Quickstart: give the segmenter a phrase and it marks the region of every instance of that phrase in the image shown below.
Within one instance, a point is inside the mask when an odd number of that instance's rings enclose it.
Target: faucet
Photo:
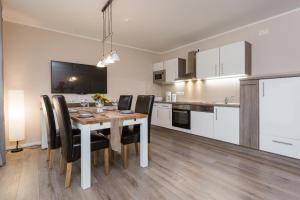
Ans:
[[[225,100],[225,104],[228,104],[230,100],[231,102],[235,97],[236,96],[231,96],[229,97],[225,97],[224,102]]]

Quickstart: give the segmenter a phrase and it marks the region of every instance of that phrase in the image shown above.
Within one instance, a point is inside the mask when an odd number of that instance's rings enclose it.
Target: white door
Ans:
[[[192,111],[191,114],[191,130],[192,134],[210,138],[213,138],[213,127],[214,115],[213,113],[205,112],[200,112]]]
[[[178,58],[174,58],[176,59],[172,59],[165,61],[164,65],[166,72],[166,81],[167,83],[171,83],[175,81],[178,77]]]
[[[225,107],[215,107],[214,110],[214,137],[215,139],[235,144],[239,144],[239,108]]]
[[[219,48],[214,48],[216,49],[205,50],[207,51],[198,52],[196,55],[196,74],[197,78],[202,79],[206,78],[219,76]]]
[[[154,103],[152,113],[151,124],[154,125],[158,126],[159,125],[158,120],[158,106],[159,105],[155,104]]]
[[[158,110],[158,121],[159,125],[163,127],[168,128],[172,127],[172,109],[169,108],[168,105],[161,105]]]
[[[236,75],[245,74],[245,63],[246,45],[244,40],[243,42],[239,42],[227,45],[220,48],[220,76],[225,76]]]
[[[163,62],[161,62],[153,64],[153,71],[160,71],[164,69],[164,65]]]
[[[286,78],[276,79],[260,80],[259,84],[260,88],[260,135],[270,135],[290,139],[300,139],[300,77],[295,77],[293,78]]]

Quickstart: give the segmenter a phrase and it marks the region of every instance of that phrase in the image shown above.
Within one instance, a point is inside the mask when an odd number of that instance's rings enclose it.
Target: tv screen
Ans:
[[[51,61],[51,93],[68,93],[87,94],[100,93],[107,94],[107,68],[99,68],[95,66],[57,61]]]

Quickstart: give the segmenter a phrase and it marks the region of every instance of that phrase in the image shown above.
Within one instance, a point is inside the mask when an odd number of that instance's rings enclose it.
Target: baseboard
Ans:
[[[41,141],[36,141],[38,142],[33,142],[29,143],[19,144],[19,147],[23,148],[35,146],[41,145]],[[15,148],[17,146],[6,146],[6,150],[10,150]]]

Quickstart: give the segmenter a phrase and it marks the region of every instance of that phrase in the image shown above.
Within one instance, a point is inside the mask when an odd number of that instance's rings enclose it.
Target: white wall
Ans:
[[[4,66],[4,86],[5,97],[9,89],[21,89],[25,91],[26,132],[26,140],[22,143],[33,143],[40,142],[40,110],[39,95],[44,94],[51,95],[50,78],[50,60],[55,60],[95,65],[100,55],[101,43],[96,41],[81,38],[50,31],[39,29],[7,22],[4,22],[4,55],[5,59]],[[156,62],[161,58],[158,55],[129,48],[116,46],[115,48],[120,52],[121,60],[115,64],[108,67],[108,97],[117,97],[121,94],[131,94],[135,96],[139,94],[149,94],[160,95],[160,87],[152,83],[152,63]],[[68,101],[78,101],[81,97],[77,95],[66,95]],[[90,98],[90,95],[85,96]],[[7,144],[12,146],[12,143]],[[8,133],[6,128],[6,135]]]
[[[200,41],[176,50],[163,54],[164,59],[176,57],[186,58],[188,51],[199,49],[204,50],[217,47],[238,41],[246,40],[252,44],[252,75],[258,75],[282,73],[291,73],[300,71],[300,58],[299,54],[300,38],[300,28],[299,24],[300,18],[300,10],[269,20],[246,27],[215,37],[206,40]],[[208,84],[204,82],[200,83],[187,83],[183,86],[179,86],[173,85],[164,87],[163,91],[185,91],[185,95],[177,97],[180,100],[195,100],[218,101],[222,100],[227,96],[236,96],[239,100],[239,81],[235,80],[216,80],[214,81],[209,81]],[[258,33],[263,30],[268,30],[269,33],[261,36]]]

